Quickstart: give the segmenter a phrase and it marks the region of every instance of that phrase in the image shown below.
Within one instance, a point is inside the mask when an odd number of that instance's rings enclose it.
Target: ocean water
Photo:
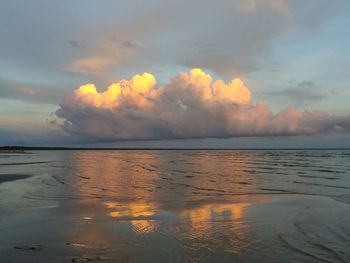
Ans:
[[[151,150],[87,151],[35,151],[24,154],[0,154],[0,262],[205,262],[350,262],[350,150],[217,150]]]

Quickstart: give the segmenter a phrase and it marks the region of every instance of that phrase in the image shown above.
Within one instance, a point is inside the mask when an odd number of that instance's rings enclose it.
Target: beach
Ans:
[[[350,262],[350,150],[70,150],[42,151],[36,150],[31,152],[0,153],[0,262],[184,262]]]

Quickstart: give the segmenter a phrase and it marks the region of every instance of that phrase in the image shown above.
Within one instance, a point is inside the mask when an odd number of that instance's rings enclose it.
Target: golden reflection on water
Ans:
[[[205,205],[200,207],[187,210],[180,212],[181,216],[185,217],[190,219],[191,225],[194,227],[204,222],[209,222],[213,219],[220,217],[227,219],[230,219],[234,224],[234,221],[243,218],[244,212],[250,205],[250,203],[236,203],[234,204],[217,204]]]
[[[198,238],[204,235],[206,235],[212,232],[211,228],[215,227],[215,222],[225,221],[226,225],[231,223],[232,229],[243,231],[244,228],[236,226],[241,226],[243,219],[245,210],[252,204],[248,203],[234,203],[232,204],[207,204],[197,207],[191,207],[183,209],[179,211],[170,211],[179,217],[177,221],[184,221],[188,226],[188,234]],[[123,203],[111,202],[104,202],[107,209],[107,214],[112,217],[121,220],[128,221],[135,232],[142,234],[154,232],[157,226],[155,217],[159,209],[155,206],[148,203],[138,201],[136,202]]]
[[[148,219],[155,215],[157,210],[155,206],[143,202],[125,203],[109,202],[105,202],[107,209],[114,210],[108,213],[110,217],[117,218],[126,218],[130,223],[134,231],[140,234],[144,234],[153,232],[156,226],[152,219]]]
[[[113,152],[83,151],[76,153],[73,167],[76,178],[75,182],[77,189],[81,194],[81,196],[114,197],[120,198],[124,197],[139,198],[148,198],[150,191],[153,191],[155,187],[155,180],[159,177],[154,167],[158,167],[156,155],[139,152]]]
[[[91,151],[76,152],[73,165],[76,189],[83,195],[100,197],[133,198],[143,199],[145,201],[151,200],[161,203],[170,199],[175,200],[187,201],[199,200],[210,195],[213,196],[224,193],[243,193],[248,192],[255,178],[251,178],[247,173],[247,167],[245,163],[248,157],[234,156],[224,157],[220,154],[209,156],[207,154],[195,153],[179,154],[175,152],[139,151],[135,152],[129,151],[105,152]]]
[[[74,160],[74,173],[76,177],[75,185],[77,189],[77,194],[83,202],[86,197],[100,197],[99,205],[103,205],[100,211],[117,222],[127,223],[136,234],[155,234],[160,225],[179,239],[213,239],[213,235],[233,237],[246,235],[248,226],[244,217],[247,210],[251,205],[249,198],[222,203],[220,201],[212,202],[209,196],[225,191],[230,192],[239,191],[243,188],[249,188],[249,184],[240,184],[240,182],[249,182],[249,177],[245,171],[245,163],[243,158],[236,162],[223,159],[221,155],[211,156],[200,154],[190,154],[178,156],[174,153],[152,152],[130,152],[126,151],[106,152],[81,151],[76,153]],[[235,240],[234,250],[238,251],[243,244]],[[122,201],[115,200],[126,199]]]
[[[177,238],[196,251],[203,250],[202,254],[215,247],[221,251],[228,251],[231,253],[239,253],[245,246],[247,238],[248,238],[249,226],[245,220],[245,212],[251,205],[251,203],[246,202],[244,203],[209,204],[208,204],[181,210],[179,214],[180,218],[179,223],[175,226],[174,231]],[[196,254],[192,257],[197,258]]]

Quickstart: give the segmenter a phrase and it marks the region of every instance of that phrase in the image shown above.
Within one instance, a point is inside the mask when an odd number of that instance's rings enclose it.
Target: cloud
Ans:
[[[93,49],[88,49],[84,43],[77,41],[72,40],[68,43],[75,48],[83,51],[87,51],[85,55],[72,61],[67,65],[64,70],[75,73],[79,73],[96,76],[103,80],[107,79],[111,69],[118,66],[125,58],[131,55],[139,48],[138,44],[129,40],[119,41],[114,37],[111,37],[101,40],[97,48]]]
[[[277,97],[279,100],[283,100],[289,103],[290,102],[294,103],[294,104],[299,106],[303,106],[308,102],[318,102],[327,98],[327,94],[322,90],[316,87],[314,83],[309,81],[302,81],[294,87],[292,87],[284,89],[269,91],[264,92],[264,95],[273,96]]]
[[[290,28],[294,27],[288,15],[288,7],[285,1],[267,1],[245,0],[243,1],[234,1],[229,5],[225,6],[224,2],[220,2],[221,8],[231,11],[219,16],[213,15],[215,18],[213,24],[206,24],[205,20],[200,23],[193,21],[189,18],[187,22],[193,33],[185,37],[188,43],[184,49],[184,55],[177,55],[174,59],[180,64],[189,67],[201,67],[215,72],[222,76],[229,77],[246,74],[256,71],[260,68],[259,59],[263,58],[265,65],[272,62],[273,54],[270,48],[270,44]],[[215,9],[216,2],[207,1],[202,4],[207,8],[211,8]],[[194,10],[194,16],[201,17],[201,12],[206,12],[201,9],[198,11]],[[180,42],[177,46],[181,46]]]
[[[83,73],[96,75],[100,76],[105,74],[107,69],[116,64],[117,64],[117,60],[115,57],[111,56],[98,56],[94,57],[90,56],[92,57],[87,57],[75,60],[66,68],[70,71],[78,73]]]
[[[335,4],[325,0],[298,1],[290,0],[246,0],[224,1],[207,1],[203,0],[199,7],[192,7],[193,2],[198,5],[198,1],[188,2],[190,12],[182,12],[182,19],[176,23],[184,28],[184,35],[172,40],[176,46],[181,48],[182,53],[176,53],[172,60],[187,67],[199,67],[213,71],[226,78],[239,75],[246,76],[259,70],[268,68],[280,63],[277,58],[281,55],[276,52],[276,43],[282,45],[283,39],[298,32],[299,36],[304,38],[316,33],[328,21],[344,12],[344,5]],[[314,6],[321,6],[319,15],[314,16]],[[208,10],[221,10],[219,14],[214,11],[208,12]],[[205,22],[204,16],[211,18]],[[186,45],[182,45],[184,39],[186,39]],[[192,32],[187,35],[188,30]]]
[[[39,103],[57,104],[59,101],[60,95],[58,92],[49,90],[44,88],[25,84],[21,83],[17,83],[3,80],[0,79],[0,98],[6,98],[32,102]]]
[[[69,42],[68,42],[70,45],[71,46],[74,48],[78,49],[79,50],[86,50],[87,48],[84,43],[81,42],[76,40],[69,40]]]
[[[266,103],[262,101],[252,104],[252,93],[239,78],[226,83],[221,80],[213,81],[211,76],[198,69],[193,69],[188,73],[182,72],[172,78],[168,84],[162,85],[157,85],[155,77],[149,73],[133,76],[131,80],[124,80],[111,84],[104,92],[99,92],[93,84],[82,85],[71,94],[65,97],[55,115],[63,120],[62,128],[69,134],[77,135],[91,140],[102,141],[145,140],[165,139],[206,138],[212,137],[219,138],[257,136],[278,136],[319,134],[333,132],[350,132],[350,117],[338,117],[322,111],[303,112],[295,108],[288,108],[274,115]]]
[[[288,4],[286,0],[263,0],[265,1],[257,0],[237,0],[239,1],[235,1],[235,5],[240,9],[244,11],[251,12],[256,12],[260,5],[261,6],[267,6],[279,14],[283,15],[287,15],[288,13]]]

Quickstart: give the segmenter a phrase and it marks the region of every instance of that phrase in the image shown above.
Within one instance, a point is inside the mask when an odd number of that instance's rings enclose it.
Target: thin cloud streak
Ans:
[[[16,99],[19,100],[36,103],[52,104],[56,105],[59,101],[62,95],[57,91],[53,91],[46,88],[29,85],[21,83],[17,83],[3,80],[0,80],[0,98]]]

